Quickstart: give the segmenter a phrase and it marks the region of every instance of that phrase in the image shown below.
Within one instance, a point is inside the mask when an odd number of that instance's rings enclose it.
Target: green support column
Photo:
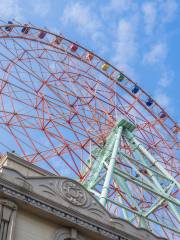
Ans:
[[[103,148],[99,150],[99,153],[95,162],[93,165],[92,169],[91,170],[91,174],[87,177],[89,178],[84,181],[83,185],[89,190],[93,189],[97,182],[101,172],[104,166],[104,162],[111,156],[112,151],[115,141],[115,134],[114,129],[108,138],[106,144]]]
[[[155,166],[171,181],[180,189],[180,184],[166,171],[158,162],[144,147],[134,136],[132,133],[127,130],[123,132],[124,133],[128,141],[136,147],[140,152],[142,154]],[[167,195],[164,190],[159,183],[150,170],[147,170],[150,175],[151,179],[152,179],[156,186],[159,191],[166,194]],[[180,222],[180,216],[175,206],[170,202],[169,201],[169,206],[174,214],[177,220]]]
[[[150,230],[151,223],[155,223],[162,227],[178,233],[179,231],[173,227],[158,221],[152,218],[151,214],[155,213],[164,202],[167,202],[169,210],[176,220],[180,220],[179,215],[178,208],[180,205],[179,201],[170,194],[179,187],[179,184],[157,160],[137,139],[133,133],[136,126],[130,121],[125,119],[121,119],[112,130],[105,142],[107,142],[100,148],[95,148],[92,153],[95,159],[91,167],[91,173],[83,183],[87,189],[95,194],[101,204],[105,207],[107,202],[114,204],[116,206],[121,208],[122,212],[119,212],[128,222],[137,221],[139,226]],[[147,209],[141,208],[131,192],[132,190],[129,184],[135,184],[139,188],[143,188],[143,191],[148,194],[153,195],[155,199],[153,204]],[[115,192],[114,195],[116,199],[108,195],[111,183],[112,184],[119,186],[126,194],[127,200],[132,206],[130,206],[124,202],[123,198]],[[118,154],[123,163],[124,161],[133,171],[133,175],[130,171],[125,171],[120,165],[116,164],[116,161]],[[130,154],[120,147],[120,142],[121,136],[123,136],[123,140],[132,150]],[[141,168],[147,170],[145,175],[141,170]],[[161,185],[164,181],[166,185]],[[154,167],[152,169],[152,163]],[[131,207],[135,206],[135,208]]]

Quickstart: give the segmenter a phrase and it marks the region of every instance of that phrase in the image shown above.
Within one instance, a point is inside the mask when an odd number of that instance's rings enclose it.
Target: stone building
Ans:
[[[125,221],[111,216],[89,192],[85,188],[75,181],[67,178],[59,177],[55,176],[48,172],[40,168],[25,161],[21,158],[13,154],[9,153],[7,155],[0,158],[0,240],[108,240],[112,239],[123,240],[154,240],[161,239],[146,230],[137,228]]]

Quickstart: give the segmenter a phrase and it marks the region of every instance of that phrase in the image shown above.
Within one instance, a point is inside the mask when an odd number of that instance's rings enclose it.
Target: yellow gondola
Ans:
[[[109,65],[105,63],[104,63],[101,68],[103,71],[107,71],[109,67]]]

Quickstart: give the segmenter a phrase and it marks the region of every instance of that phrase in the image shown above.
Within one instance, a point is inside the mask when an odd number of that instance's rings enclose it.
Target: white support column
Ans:
[[[100,202],[104,207],[106,204],[106,200],[108,193],[108,191],[110,183],[113,173],[115,163],[116,159],[116,157],[118,150],[121,136],[122,132],[123,127],[122,129],[121,125],[118,129],[115,138],[116,136],[115,142],[112,153],[109,163],[105,179],[104,183],[100,197]]]

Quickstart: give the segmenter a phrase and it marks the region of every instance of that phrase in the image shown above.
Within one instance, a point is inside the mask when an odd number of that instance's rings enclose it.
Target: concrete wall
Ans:
[[[52,222],[25,211],[19,210],[17,212],[16,224],[15,231],[15,240],[53,240],[55,235],[55,233],[60,227],[60,226]]]
[[[26,177],[35,176],[53,176],[53,174],[41,168],[26,161],[25,161],[21,158],[13,154],[9,153],[6,156],[0,157],[0,168],[2,168],[4,166],[11,168],[19,172]]]
[[[87,234],[82,233],[76,229],[58,224],[57,224],[51,220],[46,219],[28,211],[20,209],[18,209],[17,212],[15,224],[14,239],[11,240],[64,240],[68,239],[79,240],[94,240],[103,239],[98,237],[92,235],[92,237],[84,236]]]

